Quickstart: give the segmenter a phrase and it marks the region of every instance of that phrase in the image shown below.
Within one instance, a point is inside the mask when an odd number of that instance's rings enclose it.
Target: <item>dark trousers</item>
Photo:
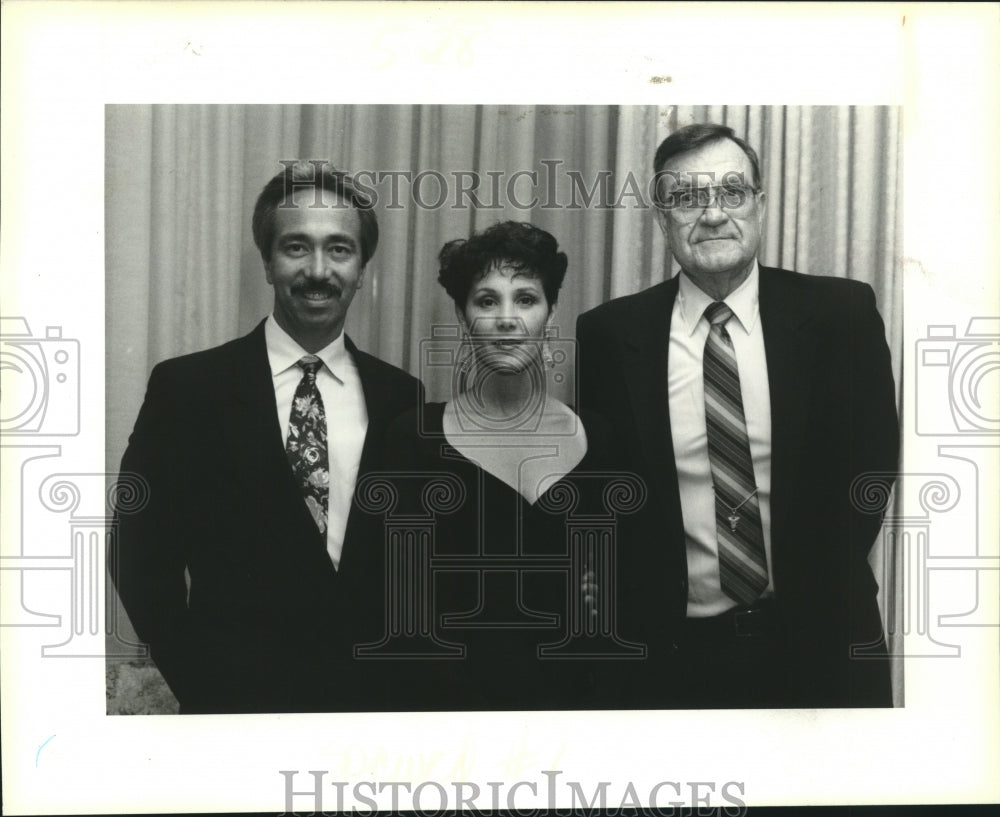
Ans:
[[[776,708],[793,706],[795,697],[790,684],[794,676],[792,652],[785,646],[774,606],[765,601],[748,610],[732,610],[721,615],[705,619],[687,619],[677,637],[675,688],[678,707],[695,709],[718,708]]]

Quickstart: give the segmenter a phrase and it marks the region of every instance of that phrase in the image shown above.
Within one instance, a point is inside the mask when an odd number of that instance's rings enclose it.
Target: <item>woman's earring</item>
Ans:
[[[454,382],[458,393],[465,392],[469,388],[472,377],[472,371],[475,361],[473,343],[468,329],[464,323],[460,323],[461,337],[455,361],[455,368],[456,376]]]
[[[544,330],[544,338],[542,345],[541,355],[544,364],[547,369],[551,370],[555,368],[555,360],[551,350],[549,341],[555,334],[554,328],[547,325]]]
[[[547,369],[551,370],[555,368],[555,361],[553,356],[549,347],[548,341],[547,340],[543,342],[542,353],[542,359],[544,364]]]

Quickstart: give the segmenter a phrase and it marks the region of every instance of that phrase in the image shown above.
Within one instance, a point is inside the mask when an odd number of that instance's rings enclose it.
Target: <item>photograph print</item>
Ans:
[[[109,544],[108,714],[900,707],[905,701],[895,612],[902,607],[899,556],[883,525],[896,514],[902,350],[901,113],[896,107],[485,105],[127,105],[105,106],[107,471],[117,475],[118,502]]]

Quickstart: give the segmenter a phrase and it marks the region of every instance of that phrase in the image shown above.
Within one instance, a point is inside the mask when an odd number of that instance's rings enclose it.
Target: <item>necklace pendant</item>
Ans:
[[[732,532],[735,532],[738,524],[740,520],[740,515],[733,513],[727,517],[729,522],[730,528]]]

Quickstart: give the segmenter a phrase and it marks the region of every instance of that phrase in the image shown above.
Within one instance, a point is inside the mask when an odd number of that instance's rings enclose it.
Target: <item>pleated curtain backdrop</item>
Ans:
[[[347,319],[347,332],[361,348],[423,377],[431,400],[448,398],[448,372],[421,367],[420,342],[436,324],[455,324],[453,305],[437,283],[436,257],[443,243],[504,219],[528,221],[553,233],[571,261],[555,317],[561,338],[573,338],[576,315],[608,299],[643,289],[677,273],[648,204],[652,156],[659,142],[680,125],[709,121],[728,125],[758,149],[768,205],[761,262],[812,274],[856,278],[874,286],[892,354],[898,392],[901,384],[902,322],[900,200],[900,111],[885,107],[651,106],[516,106],[114,105],[106,108],[106,190],[107,452],[109,472],[117,469],[153,365],[163,359],[216,345],[251,330],[272,308],[272,295],[250,232],[250,216],[260,188],[281,168],[280,159],[328,160],[342,171],[383,173],[384,182],[361,179],[377,191],[381,241]],[[458,193],[478,173],[480,208]],[[883,588],[892,583],[877,552],[872,556]],[[569,378],[557,387],[558,395],[572,404],[574,385]],[[391,174],[397,176],[397,201],[392,201]],[[443,178],[446,198],[436,205]],[[595,199],[587,206],[583,194],[592,191]]]

